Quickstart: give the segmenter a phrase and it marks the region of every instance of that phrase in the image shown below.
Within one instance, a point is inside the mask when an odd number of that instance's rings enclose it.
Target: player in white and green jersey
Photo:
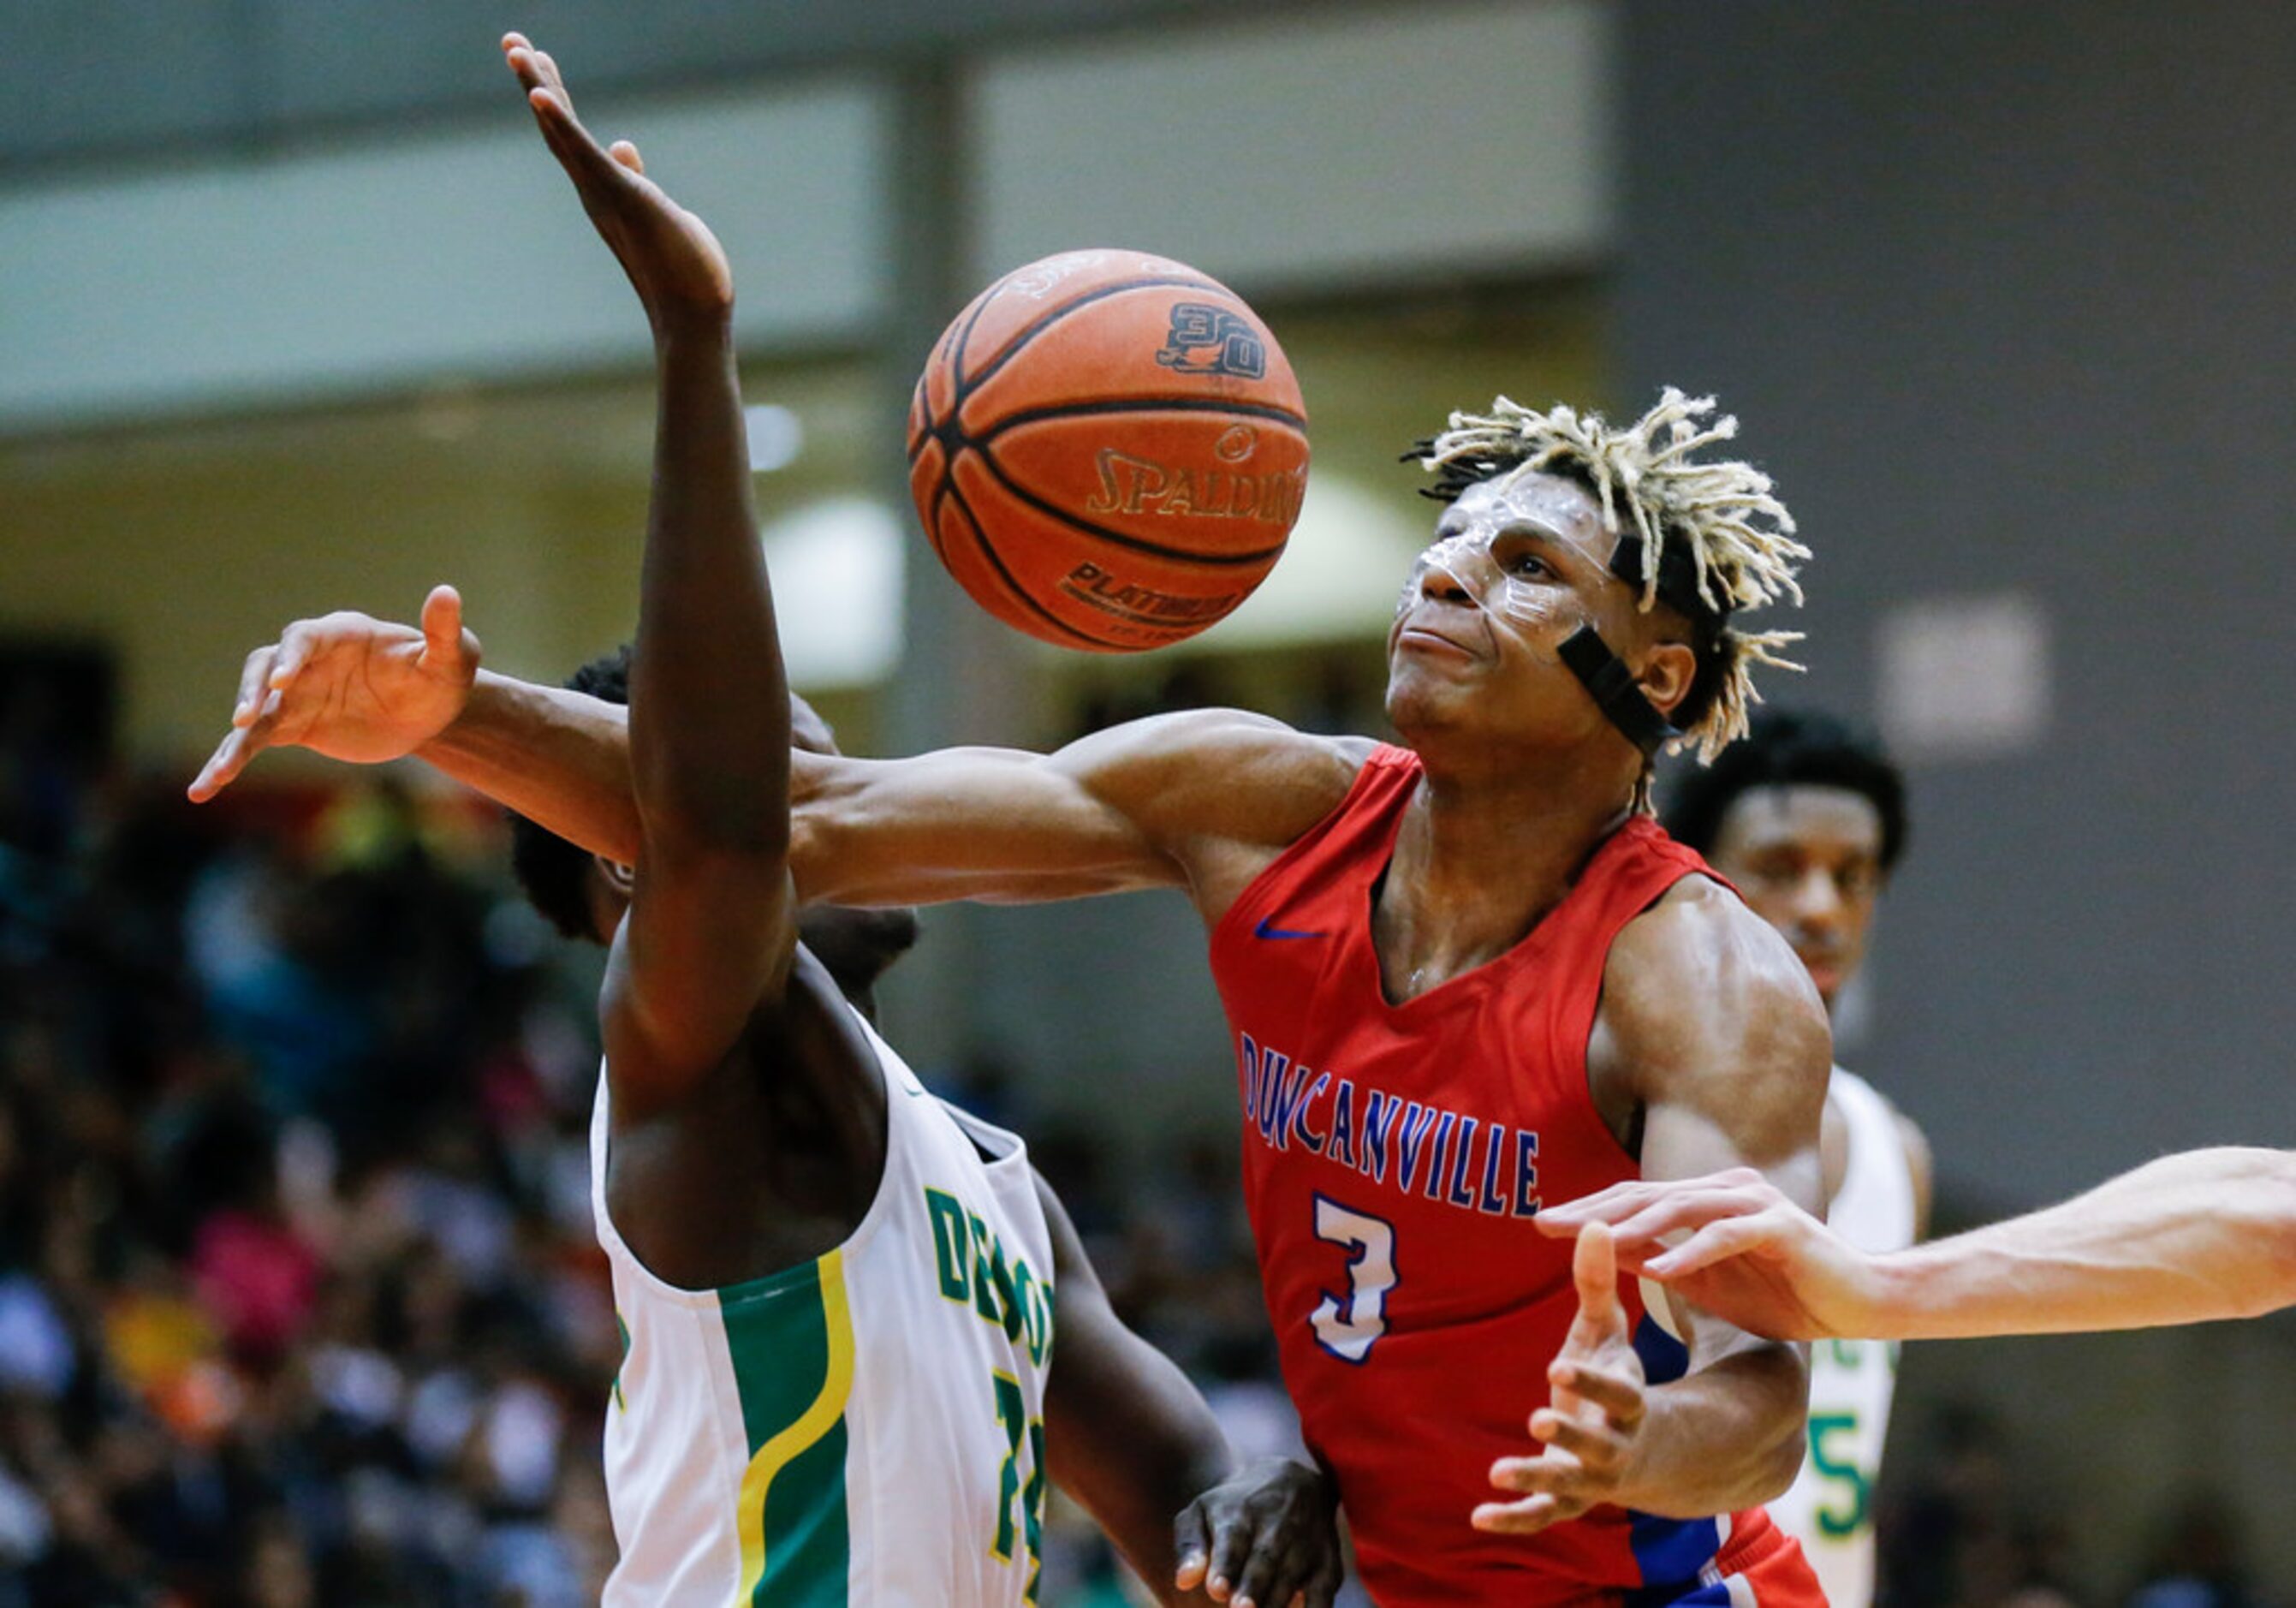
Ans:
[[[604,1593],[609,1608],[1014,1608],[1033,1602],[1047,1481],[1078,1497],[1163,1601],[1329,1604],[1340,1577],[1333,1492],[1318,1471],[1278,1460],[1239,1469],[1201,1395],[1116,1318],[1061,1209],[1014,1139],[931,1099],[864,1016],[869,983],[914,935],[907,913],[799,909],[788,870],[791,746],[831,747],[825,726],[788,693],[754,519],[731,331],[731,273],[710,232],[644,176],[634,146],[600,147],[578,123],[554,64],[513,35],[504,46],[546,140],[644,302],[655,338],[661,403],[636,650],[577,678],[603,695],[627,667],[632,813],[605,856],[551,835],[554,819],[516,821],[515,864],[530,897],[566,932],[611,943],[600,1010],[606,1051],[592,1134],[596,1227],[610,1257],[626,1347],[605,1435],[609,1495],[622,1557]],[[192,790],[210,798],[263,747],[295,743],[362,762],[417,751],[491,792],[529,756],[472,726],[457,759],[436,743],[469,697],[478,655],[451,589],[439,589],[417,632],[346,613],[299,623],[246,662],[233,732]]]
[[[604,1437],[609,1493],[623,1553],[611,1595],[640,1603],[1017,1603],[1031,1600],[1046,1487],[1046,1402],[1054,1338],[1054,1245],[1037,1183],[1019,1140],[942,1107],[882,1041],[870,1036],[888,1093],[883,1176],[858,1226],[823,1256],[711,1292],[684,1289],[659,1279],[622,1243],[608,1202],[610,1080],[602,1080],[593,1128],[594,1201],[600,1238],[609,1253],[627,1348]]]

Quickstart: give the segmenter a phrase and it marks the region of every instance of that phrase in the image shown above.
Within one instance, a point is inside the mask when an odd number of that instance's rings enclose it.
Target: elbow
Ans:
[[[1775,1372],[1775,1407],[1766,1415],[1765,1434],[1750,1438],[1745,1505],[1766,1503],[1784,1495],[1798,1478],[1807,1453],[1808,1400],[1810,1370],[1808,1347],[1787,1342],[1772,1342],[1768,1348]]]
[[[1782,1428],[1759,1453],[1754,1465],[1750,1471],[1747,1505],[1763,1505],[1784,1496],[1798,1479],[1807,1453],[1806,1418],[1797,1416],[1784,1423]]]

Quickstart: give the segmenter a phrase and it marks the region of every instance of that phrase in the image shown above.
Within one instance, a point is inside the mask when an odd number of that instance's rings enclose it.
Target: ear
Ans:
[[[634,876],[631,867],[604,856],[593,854],[593,866],[610,890],[625,900],[630,898],[634,885]]]
[[[1638,685],[1651,703],[1669,718],[1690,691],[1696,676],[1696,654],[1688,645],[1676,642],[1660,642],[1645,649],[1636,677]]]

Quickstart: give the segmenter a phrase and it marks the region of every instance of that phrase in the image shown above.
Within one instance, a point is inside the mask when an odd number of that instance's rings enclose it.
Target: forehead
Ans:
[[[1720,824],[1716,843],[1717,858],[1790,849],[1811,855],[1878,858],[1882,849],[1883,825],[1880,810],[1866,795],[1849,788],[1819,783],[1789,783],[1751,787],[1733,800]]]
[[[1609,537],[1598,497],[1577,481],[1560,475],[1533,472],[1505,482],[1485,481],[1466,488],[1438,522],[1440,527],[1535,525],[1567,537]]]
[[[1608,563],[1616,540],[1604,523],[1599,500],[1578,482],[1563,477],[1542,473],[1521,476],[1507,483],[1485,482],[1468,488],[1439,518],[1435,534],[1438,544],[1447,540],[1490,540],[1508,530],[1524,530],[1544,535],[1577,548],[1598,563]]]

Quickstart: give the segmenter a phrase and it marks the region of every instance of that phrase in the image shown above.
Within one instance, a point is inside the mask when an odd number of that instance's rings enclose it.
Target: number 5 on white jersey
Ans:
[[[1315,1228],[1317,1237],[1349,1248],[1349,1290],[1344,1300],[1326,1291],[1309,1319],[1319,1345],[1352,1365],[1365,1362],[1374,1343],[1386,1332],[1385,1299],[1397,1282],[1391,1224],[1350,1209],[1317,1194],[1315,1207]]]

